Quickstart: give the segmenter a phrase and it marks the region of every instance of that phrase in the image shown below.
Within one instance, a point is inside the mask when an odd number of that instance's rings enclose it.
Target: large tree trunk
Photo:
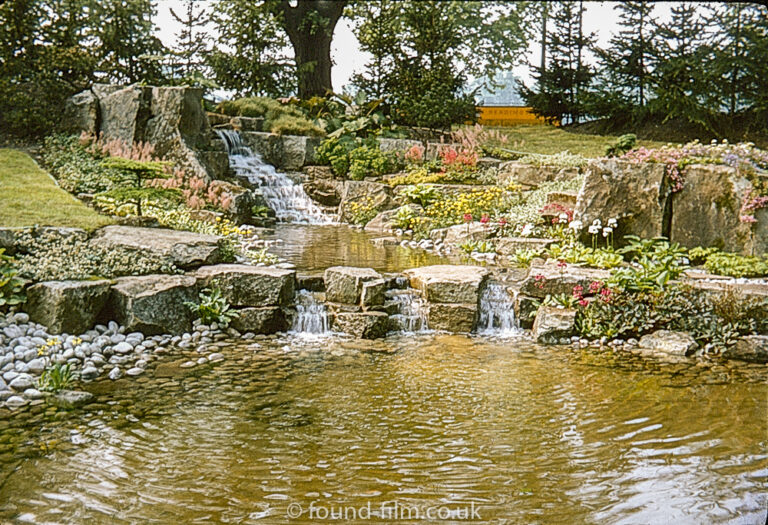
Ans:
[[[323,96],[332,91],[331,70],[332,63],[330,55],[332,37],[336,25],[348,0],[299,0],[293,8],[286,0],[278,3],[278,9],[282,16],[282,24],[294,48],[298,79],[298,96],[303,99],[315,96]]]

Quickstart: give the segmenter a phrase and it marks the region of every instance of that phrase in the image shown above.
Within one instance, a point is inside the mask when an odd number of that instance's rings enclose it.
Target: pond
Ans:
[[[342,512],[371,512],[370,519],[351,519],[347,522],[395,522],[409,514],[429,521],[511,523],[757,523],[764,519],[768,478],[767,432],[768,366],[701,361],[665,363],[624,352],[537,346],[522,338],[505,339],[427,334],[393,336],[373,343],[335,336],[315,339],[287,336],[263,337],[256,342],[218,343],[226,360],[185,370],[177,365],[196,355],[194,350],[180,350],[137,379],[93,382],[86,387],[96,395],[93,404],[68,412],[37,404],[23,416],[0,422],[0,518],[37,523],[318,523]]]

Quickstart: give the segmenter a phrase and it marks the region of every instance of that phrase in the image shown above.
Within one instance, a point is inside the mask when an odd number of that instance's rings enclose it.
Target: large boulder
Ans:
[[[73,96],[65,102],[63,121],[66,130],[76,133],[83,132],[94,135],[98,134],[99,128],[99,102],[95,95],[90,91],[84,91]]]
[[[149,275],[137,277],[126,277],[118,279],[113,286],[110,301],[110,314],[116,321],[125,326],[127,332],[140,331],[146,335],[173,334],[188,332],[191,328],[192,315],[185,302],[198,302],[197,289],[197,282],[194,277],[178,275]]]
[[[209,264],[215,264],[222,261],[223,255],[220,248],[220,237],[176,230],[153,228],[146,228],[116,225],[111,225],[98,230],[90,241],[93,245],[105,248],[122,248],[138,251],[148,251],[168,259],[180,268],[187,269]]]
[[[320,144],[323,139],[315,137],[286,135],[282,136],[283,146],[283,156],[278,166],[285,170],[300,170],[306,165],[315,164],[315,150]]]
[[[748,336],[740,338],[736,344],[723,351],[722,357],[728,359],[732,359],[756,363],[768,363],[768,336]]]
[[[381,279],[381,274],[370,268],[344,267],[337,266],[326,269],[324,276],[326,291],[326,298],[329,302],[351,304],[356,305],[360,304],[364,283]]]
[[[38,283],[30,287],[27,292],[28,300],[25,308],[33,321],[45,325],[49,333],[54,334],[68,333],[73,334],[83,333],[95,325],[110,296],[110,281],[104,280],[96,281],[49,281]]]
[[[429,303],[449,303],[478,304],[479,296],[491,272],[487,269],[477,266],[443,265],[436,265],[406,270],[405,275],[410,281],[411,287],[420,291]]]
[[[258,307],[269,306],[287,306],[292,302],[296,287],[296,273],[292,270],[236,264],[222,264],[201,267],[193,275],[201,287],[216,287],[220,289],[224,298],[233,306],[237,307],[246,306]]]
[[[549,295],[557,295],[562,294],[571,295],[575,286],[580,286],[586,290],[593,281],[605,282],[610,276],[610,271],[579,267],[569,264],[560,269],[555,261],[549,261],[540,265],[532,265],[527,276],[520,285],[520,292],[529,296],[542,299]]]
[[[252,332],[258,334],[271,334],[288,330],[290,328],[289,317],[284,309],[276,306],[269,306],[265,307],[252,307],[239,309],[236,311],[237,317],[232,320],[231,326],[241,332]]]
[[[637,163],[614,159],[604,159],[590,162],[586,171],[586,177],[577,199],[575,218],[582,221],[586,227],[598,218],[604,225],[608,219],[614,218],[618,220],[617,236],[630,234],[645,238],[650,238],[665,235],[665,219],[669,213],[667,203],[671,191],[665,175],[665,165],[658,163]]]
[[[145,139],[145,130],[146,124],[150,117],[150,113],[152,94],[152,87],[133,85],[109,92],[99,99],[100,123],[99,133],[101,138],[106,141],[116,140],[128,145]]]
[[[407,205],[392,209],[383,211],[379,213],[370,221],[365,226],[365,231],[372,232],[386,232],[393,231],[395,228],[393,221],[403,208],[409,208],[415,215],[419,215],[423,212],[423,208],[416,204],[407,204]]]
[[[580,171],[579,168],[571,167],[564,168],[557,166],[540,166],[512,161],[502,163],[499,169],[498,176],[500,184],[506,184],[513,181],[519,184],[529,187],[536,187],[546,182],[569,180],[579,175]]]
[[[388,185],[380,183],[364,181],[350,181],[344,181],[341,196],[341,202],[339,208],[339,216],[341,221],[350,221],[353,216],[351,208],[351,203],[356,203],[362,205],[370,206],[380,211],[391,209],[397,207],[400,203],[394,198],[392,190]]]
[[[558,308],[550,306],[541,306],[537,311],[532,330],[532,334],[536,342],[543,344],[558,344],[562,339],[569,338],[575,333],[576,310],[570,309]]]
[[[682,189],[674,195],[670,236],[671,240],[690,248],[698,246],[716,246],[727,251],[748,253],[750,246],[751,224],[740,222],[742,201],[753,189],[751,183],[735,169],[727,166],[709,165],[690,165],[683,172],[685,182]]]
[[[364,312],[360,313],[350,312],[342,312],[334,315],[333,326],[334,331],[342,332],[359,338],[372,339],[383,337],[387,333],[389,325],[389,319],[386,313],[380,312]]]
[[[698,349],[698,345],[693,337],[688,332],[679,332],[667,330],[659,330],[653,333],[641,337],[638,344],[639,349],[654,354],[663,354],[677,356],[686,356],[692,354]]]
[[[474,330],[477,322],[478,312],[477,303],[456,304],[430,303],[427,308],[427,325],[429,329],[446,331],[454,333],[468,333]]]

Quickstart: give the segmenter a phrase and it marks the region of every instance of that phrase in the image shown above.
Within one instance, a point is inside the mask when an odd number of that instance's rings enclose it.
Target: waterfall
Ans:
[[[428,330],[426,302],[417,291],[410,289],[411,290],[393,291],[391,297],[398,307],[398,313],[391,315],[389,320],[402,332],[418,332]]]
[[[329,333],[329,323],[326,308],[323,302],[317,300],[312,293],[306,290],[299,290],[296,294],[296,306],[297,314],[294,320],[291,332],[302,334],[320,335]]]
[[[510,295],[505,286],[499,283],[492,282],[487,285],[480,298],[480,316],[477,329],[478,333],[489,335],[500,335],[505,336],[522,333],[515,315],[514,306],[514,297]]]
[[[216,130],[226,146],[230,165],[238,175],[246,177],[249,181],[260,189],[268,205],[275,213],[278,221],[283,222],[315,224],[328,224],[333,221],[312,201],[304,191],[302,185],[294,183],[286,174],[277,172],[273,166],[264,162],[260,156],[245,145],[239,133],[233,130]]]

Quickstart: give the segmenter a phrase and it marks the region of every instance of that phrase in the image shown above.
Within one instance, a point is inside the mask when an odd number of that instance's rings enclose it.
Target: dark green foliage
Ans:
[[[272,11],[260,3],[247,0],[222,0],[216,4],[211,16],[218,35],[206,61],[213,71],[214,79],[222,88],[234,90],[240,96],[254,95],[265,96],[285,96],[294,90],[295,65],[286,52],[287,39],[279,24],[279,20]]]
[[[535,91],[522,85],[521,93],[536,114],[554,122],[578,123],[586,112],[584,96],[594,74],[591,67],[586,63],[586,56],[596,41],[595,33],[585,34],[583,30],[583,19],[585,8],[583,2],[548,2],[547,7],[554,27],[546,36],[546,59],[543,67],[534,67],[537,87]]]
[[[203,76],[204,59],[207,54],[207,40],[203,28],[210,19],[210,13],[204,8],[197,8],[200,2],[193,0],[183,0],[183,10],[170,9],[171,16],[183,27],[176,35],[177,44],[171,52],[175,58],[173,66],[177,78],[192,80],[188,83],[196,84],[195,79]]]
[[[638,337],[662,329],[688,332],[707,350],[717,350],[734,343],[739,336],[763,332],[768,328],[768,303],[764,300],[725,296],[717,297],[682,286],[671,286],[662,291],[651,291],[614,294],[610,301],[595,300],[585,307],[578,308],[577,327],[582,335],[593,338],[603,337],[616,338]]]
[[[637,143],[637,138],[635,134],[623,134],[615,142],[606,148],[606,156],[611,157],[619,156],[633,149]]]
[[[468,76],[492,79],[497,71],[512,66],[524,50],[526,38],[522,16],[527,6],[521,3],[437,1],[403,2],[382,0],[375,2],[357,2],[351,11],[355,22],[355,31],[362,49],[374,56],[363,73],[353,80],[369,97],[384,99],[394,121],[403,125],[442,128],[474,118],[473,96],[462,92]]]
[[[630,243],[618,251],[631,261],[631,265],[617,269],[611,276],[607,282],[610,287],[630,292],[662,291],[670,281],[678,278],[688,267],[685,262],[686,251],[676,243],[671,244],[663,238],[641,239],[635,236],[628,235],[623,238]]]

